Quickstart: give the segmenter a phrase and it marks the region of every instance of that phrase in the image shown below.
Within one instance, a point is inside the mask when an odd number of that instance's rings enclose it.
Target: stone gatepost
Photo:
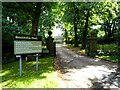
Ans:
[[[97,40],[94,32],[92,32],[91,31],[90,36],[88,40],[88,46],[87,44],[88,48],[87,46],[87,52],[88,56],[94,57],[96,55],[97,51]]]
[[[55,56],[56,54],[56,47],[54,41],[53,43],[54,38],[52,38],[51,34],[52,36],[52,32],[50,30],[48,33],[49,36],[46,40],[47,49],[49,50],[49,55]]]

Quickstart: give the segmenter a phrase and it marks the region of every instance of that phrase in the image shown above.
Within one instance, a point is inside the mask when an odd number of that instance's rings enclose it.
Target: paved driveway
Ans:
[[[117,70],[117,64],[102,60],[94,58],[87,57],[85,56],[79,55],[73,52],[61,45],[57,45],[57,49],[56,47],[57,53],[57,62],[59,62],[59,66],[62,73],[62,78],[67,88],[112,88],[110,89],[119,87],[120,90],[120,74]]]

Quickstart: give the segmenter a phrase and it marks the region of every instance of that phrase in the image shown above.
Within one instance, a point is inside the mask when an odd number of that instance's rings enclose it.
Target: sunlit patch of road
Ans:
[[[116,88],[120,85],[115,84],[119,82],[119,80],[114,80],[115,75],[117,75],[116,72],[117,64],[110,63],[102,61],[99,59],[90,58],[83,56],[77,54],[73,52],[66,48],[65,48],[60,44],[58,44],[57,47],[57,57],[58,55],[60,59],[60,63],[64,72],[65,72],[63,76],[65,82],[67,87],[70,88],[82,88],[99,87]],[[113,79],[110,79],[111,78]],[[96,84],[97,83],[99,84]]]

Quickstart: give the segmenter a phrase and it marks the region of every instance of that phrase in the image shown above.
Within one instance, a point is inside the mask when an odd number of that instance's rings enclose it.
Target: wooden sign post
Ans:
[[[15,35],[14,38],[14,54],[15,54],[18,59],[19,57],[19,61],[20,65],[19,64],[20,70],[20,76],[22,76],[22,55],[26,54],[24,55],[26,55],[30,54],[35,56],[36,58],[36,72],[38,72],[38,57],[40,53],[41,55],[42,51],[42,44],[41,37],[40,36],[36,36],[22,35]]]

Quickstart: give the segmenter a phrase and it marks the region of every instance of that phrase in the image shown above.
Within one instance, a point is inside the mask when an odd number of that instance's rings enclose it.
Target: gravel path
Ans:
[[[115,70],[117,70],[117,64],[106,61],[101,60],[99,59],[91,58],[84,56],[79,55],[73,52],[61,45],[57,45],[57,49],[56,47],[57,53],[57,57],[56,61],[59,67],[58,69],[60,70],[59,76],[61,77],[67,88],[117,88],[117,90],[120,89],[120,72]]]

